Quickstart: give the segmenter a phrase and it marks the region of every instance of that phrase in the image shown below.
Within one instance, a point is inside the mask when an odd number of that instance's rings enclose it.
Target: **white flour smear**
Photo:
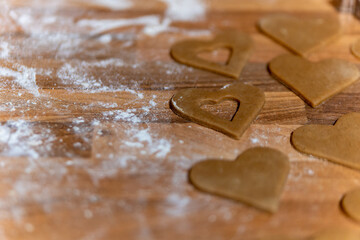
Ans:
[[[161,0],[164,2],[168,5],[165,15],[167,19],[168,18],[174,21],[195,21],[200,20],[204,18],[206,13],[206,6],[203,2],[203,0]]]
[[[11,49],[10,50],[10,46],[8,42],[0,42],[0,57],[1,59],[5,59],[5,58],[9,57]]]
[[[121,91],[126,89],[126,87],[120,87],[116,89],[106,86],[104,86],[100,77],[97,77],[88,72],[94,67],[103,68],[109,68],[107,69],[113,68],[120,67],[124,66],[124,62],[120,59],[109,59],[100,61],[93,62],[79,61],[71,63],[66,63],[58,70],[56,74],[63,84],[71,86],[75,86],[81,90],[96,91]]]
[[[125,27],[130,26],[136,26],[140,25],[152,27],[150,26],[158,26],[160,23],[160,17],[156,15],[148,15],[150,16],[145,16],[136,18],[126,19],[115,19],[101,20],[85,19],[78,21],[77,25],[80,27],[84,27],[92,29],[90,34],[96,35],[113,29]]]
[[[165,16],[162,21],[159,25],[149,25],[144,28],[144,33],[150,36],[155,36],[160,33],[169,31],[176,32],[180,30],[173,27],[170,27],[171,23],[175,21],[186,21],[184,22],[201,20],[205,17],[206,11],[206,7],[202,0],[161,0],[167,4],[167,9],[165,13]]]
[[[21,87],[27,90],[36,96],[39,96],[39,89],[36,83],[36,69],[26,67],[21,65],[15,64],[14,67],[18,68],[15,70],[11,70],[7,68],[1,67],[0,68],[0,77],[9,77],[13,78],[14,82],[20,86]]]
[[[122,10],[130,8],[133,5],[131,1],[127,0],[91,0],[86,3],[91,4],[95,6],[99,6],[108,8],[112,10]]]
[[[24,156],[34,158],[38,158],[41,156],[45,156],[50,154],[56,137],[49,128],[45,128],[38,130],[40,132],[36,132],[31,123],[30,123],[21,120],[17,121],[9,121],[0,125],[0,145],[1,155],[10,157],[15,156]]]
[[[160,0],[167,4],[167,8],[163,18],[158,15],[150,15],[141,17],[125,19],[108,19],[104,20],[86,19],[80,20],[77,25],[80,27],[85,27],[90,28],[91,33],[95,35],[103,33],[114,29],[121,28],[129,26],[135,26],[139,25],[143,26],[143,32],[150,36],[155,36],[160,33],[165,32],[177,32],[182,30],[170,26],[172,22],[177,21],[196,21],[204,19],[206,12],[206,7],[202,0]],[[201,32],[202,30],[198,30]]]

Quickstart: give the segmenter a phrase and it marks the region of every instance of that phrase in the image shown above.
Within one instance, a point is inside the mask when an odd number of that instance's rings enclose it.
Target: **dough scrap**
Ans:
[[[342,208],[347,215],[356,221],[360,222],[360,189],[357,189],[350,192],[346,193],[341,203],[342,207]]]
[[[240,155],[235,161],[211,160],[202,161],[194,165],[190,171],[190,180],[194,186],[203,191],[240,201],[260,209],[274,213],[278,210],[279,200],[289,173],[289,164],[288,157],[279,151],[270,148],[260,147],[256,147],[247,150]]]
[[[274,58],[269,64],[269,68],[272,74],[282,83],[302,98],[306,102],[313,107],[317,106],[334,95],[340,92],[347,87],[357,81],[360,75],[359,69],[352,63],[338,59],[328,59],[317,62],[311,62],[298,56],[287,54]]]
[[[218,90],[200,89],[194,88],[181,90],[172,97],[170,101],[170,107],[177,115],[206,127],[219,131],[235,139],[239,139],[251,123],[256,117],[264,105],[265,99],[264,93],[258,88],[248,85],[240,83],[235,83],[237,84],[228,85]],[[219,117],[210,113],[205,110],[201,109],[201,105],[206,104],[215,104],[226,100],[233,100],[239,103],[238,109],[231,121]]]
[[[210,41],[194,40],[187,40],[179,42],[172,46],[171,51],[171,56],[177,61],[184,64],[218,73],[229,77],[238,78],[252,51],[253,47],[253,43],[251,39],[248,35],[234,31],[224,31],[217,34],[214,39]],[[226,65],[208,61],[197,56],[199,53],[207,51],[213,51],[219,48],[228,48],[230,51],[230,59],[228,60]]]
[[[360,113],[350,113],[340,117],[334,126],[316,125],[309,125],[300,127],[293,132],[291,139],[294,148],[301,152],[323,158],[333,162],[341,164],[348,167],[360,170]]]
[[[353,43],[351,47],[351,51],[354,56],[358,58],[360,58],[360,39],[357,40]]]
[[[287,14],[273,14],[259,19],[258,26],[263,32],[289,49],[295,53],[303,56],[319,46],[324,45],[340,34],[340,24],[337,18],[331,17],[319,17],[307,19],[298,18]]]

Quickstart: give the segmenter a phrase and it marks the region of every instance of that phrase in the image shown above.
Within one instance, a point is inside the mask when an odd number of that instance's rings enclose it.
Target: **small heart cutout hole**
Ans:
[[[226,99],[219,102],[211,101],[206,101],[202,102],[200,108],[220,118],[225,119],[229,121],[232,121],[240,106],[240,104],[238,101],[231,99]]]
[[[231,54],[232,52],[230,48],[222,47],[223,48],[218,48],[212,51],[203,51],[197,54],[198,57],[204,60],[217,63],[221,65],[227,65],[229,62],[231,58]]]

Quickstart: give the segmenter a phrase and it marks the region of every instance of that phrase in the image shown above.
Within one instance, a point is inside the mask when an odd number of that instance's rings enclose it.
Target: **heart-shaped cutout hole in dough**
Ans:
[[[222,65],[226,65],[229,63],[231,56],[232,52],[231,49],[227,48],[219,48],[213,51],[206,51],[198,53],[197,56],[198,57],[202,59],[207,61],[216,63]]]
[[[227,135],[236,139],[239,139],[251,123],[256,117],[264,105],[265,99],[264,93],[258,88],[248,85],[240,83],[235,83],[237,84],[228,85],[219,90],[195,88],[181,90],[172,97],[170,101],[170,107],[176,114],[188,120],[192,121],[209,128],[222,132]],[[212,102],[214,103],[221,102],[228,99],[231,99],[239,103],[238,111],[236,112],[231,121],[219,117],[201,108],[201,104]]]
[[[251,53],[253,47],[253,43],[251,39],[248,35],[234,31],[223,31],[215,35],[214,39],[209,41],[203,40],[186,40],[179,42],[172,46],[171,51],[171,56],[177,61],[184,64],[211,71],[231,77],[238,78],[247,60]],[[206,60],[198,56],[198,54],[205,52],[213,51],[220,48],[230,49],[231,53],[226,65],[219,64],[219,63]]]
[[[293,133],[291,139],[292,144],[298,151],[316,156],[342,165],[360,170],[360,113],[349,113],[338,119],[334,126],[316,125],[309,125],[298,128]]]
[[[190,181],[199,189],[210,193],[237,200],[264,210],[271,212],[276,212],[279,204],[279,200],[289,173],[289,162],[287,156],[280,152],[271,148],[258,147],[245,150],[235,161],[213,160],[208,160],[200,162],[194,165],[190,172]]]
[[[306,55],[306,54],[319,46],[326,44],[340,34],[340,25],[338,19],[332,16],[309,18],[299,18],[285,14],[274,14],[261,18],[258,24],[259,28],[266,34],[299,55]]]
[[[269,68],[272,74],[282,83],[302,98],[306,102],[313,107],[317,106],[334,95],[338,93],[356,81],[360,77],[359,69],[352,63],[338,59],[328,59],[317,62],[311,62],[301,57],[288,54],[275,57],[269,64]]]
[[[231,99],[224,99],[220,102],[210,101],[206,101],[202,102],[200,108],[220,118],[225,119],[229,121],[232,121],[240,106],[240,104],[238,101]]]

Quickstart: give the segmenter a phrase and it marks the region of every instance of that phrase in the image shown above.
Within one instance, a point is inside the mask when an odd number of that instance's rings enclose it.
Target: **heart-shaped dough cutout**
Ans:
[[[350,192],[346,193],[344,197],[341,202],[342,208],[345,213],[354,220],[358,222],[360,222],[360,189],[357,189]]]
[[[360,39],[358,39],[352,44],[351,49],[351,51],[354,56],[360,59]]]
[[[334,126],[314,125],[309,125],[298,128],[293,133],[291,139],[293,145],[298,151],[316,156],[337,163],[360,170],[360,113],[350,113],[340,117]]]
[[[211,71],[231,77],[235,78],[239,77],[246,62],[251,53],[253,47],[253,43],[251,39],[248,35],[234,31],[224,31],[217,34],[214,39],[210,41],[194,40],[187,40],[179,42],[172,46],[171,51],[172,57],[177,61],[184,64],[203,69]],[[207,51],[213,51],[220,48],[226,48],[231,51],[230,58],[225,65],[219,63],[208,61],[199,57],[198,54]]]
[[[188,120],[224,133],[238,140],[258,114],[264,105],[265,99],[264,93],[259,89],[255,87],[240,83],[236,84],[228,85],[219,90],[200,89],[194,88],[181,90],[174,95],[170,101],[170,107],[176,114]],[[225,100],[233,100],[239,103],[238,109],[231,121],[216,116],[205,110],[201,109],[201,105],[205,103],[205,102],[218,103]]]
[[[272,74],[282,83],[302,98],[306,102],[314,108],[329,98],[338,93],[356,81],[360,75],[357,66],[349,62],[338,59],[328,59],[317,62],[311,62],[298,56],[287,54],[274,58],[269,64],[269,68]]]
[[[280,152],[270,148],[257,147],[249,149],[244,152],[234,161],[212,160],[208,160],[200,162],[194,165],[190,172],[190,181],[199,189],[214,194],[240,201],[266,211],[277,212],[280,197],[284,187],[289,171],[289,162],[287,156]]]
[[[296,53],[301,55],[305,55],[312,50],[317,47],[325,44],[340,34],[340,25],[338,19],[331,17],[318,17],[309,19],[297,18],[293,16],[284,14],[273,14],[260,19],[258,26],[264,33]]]

